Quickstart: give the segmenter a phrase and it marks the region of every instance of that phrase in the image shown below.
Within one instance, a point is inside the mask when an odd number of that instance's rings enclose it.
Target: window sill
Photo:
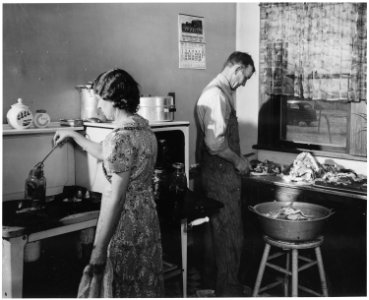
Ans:
[[[272,147],[257,145],[253,145],[253,149],[261,150],[276,151],[274,152],[292,153],[297,154],[304,151],[312,153],[315,156],[344,159],[350,160],[361,161],[367,161],[367,157],[365,156],[359,156],[351,155],[346,153],[332,152],[326,151],[312,150],[300,148],[293,149],[285,148]]]

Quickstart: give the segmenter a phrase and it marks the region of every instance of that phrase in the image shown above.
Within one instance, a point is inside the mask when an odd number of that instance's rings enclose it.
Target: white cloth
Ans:
[[[78,291],[77,298],[113,298],[113,285],[112,287],[113,279],[113,269],[109,258],[106,263],[105,268],[103,274],[98,275],[92,274],[90,265],[87,265],[84,270],[79,286]]]

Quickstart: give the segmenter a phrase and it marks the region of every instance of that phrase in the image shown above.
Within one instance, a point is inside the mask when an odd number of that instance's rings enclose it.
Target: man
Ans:
[[[211,220],[211,224],[217,273],[216,280],[216,297],[223,297],[242,296],[243,287],[238,280],[238,276],[243,240],[243,229],[241,213],[241,175],[249,173],[249,162],[240,154],[240,148],[237,118],[235,108],[234,93],[236,89],[246,84],[255,71],[254,62],[249,54],[241,52],[234,52],[228,58],[221,73],[205,87],[197,103],[196,109],[200,130],[200,141],[199,148],[202,186],[208,197],[222,202],[224,206]]]

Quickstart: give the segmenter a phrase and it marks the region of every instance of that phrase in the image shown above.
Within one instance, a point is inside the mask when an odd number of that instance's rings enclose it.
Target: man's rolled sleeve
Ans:
[[[227,148],[228,148],[228,142],[226,138],[226,134],[227,126],[229,115],[229,109],[226,103],[227,99],[218,94],[213,96],[212,94],[211,101],[207,101],[207,105],[202,108],[206,111],[203,117],[204,133],[205,135],[204,140],[207,147],[210,153],[211,154],[215,155]]]

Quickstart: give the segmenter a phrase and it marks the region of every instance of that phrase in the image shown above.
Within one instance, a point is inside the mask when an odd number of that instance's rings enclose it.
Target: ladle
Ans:
[[[58,146],[58,144],[54,145],[53,147],[47,154],[43,159],[42,161],[36,164],[36,165],[43,164],[43,163],[48,157]]]

